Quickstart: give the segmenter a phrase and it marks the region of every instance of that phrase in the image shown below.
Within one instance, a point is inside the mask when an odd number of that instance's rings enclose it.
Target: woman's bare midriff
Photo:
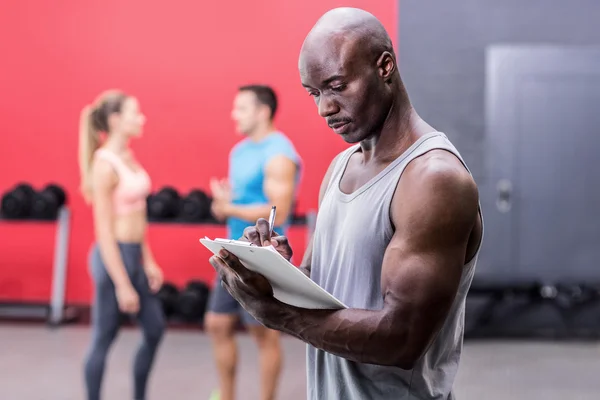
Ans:
[[[147,224],[146,210],[140,210],[124,215],[116,215],[113,226],[115,238],[117,242],[126,243],[142,243],[146,234]]]

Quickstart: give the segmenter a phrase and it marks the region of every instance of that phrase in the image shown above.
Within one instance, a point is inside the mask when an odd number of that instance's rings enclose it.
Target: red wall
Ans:
[[[298,204],[300,213],[316,207],[318,187],[329,162],[346,145],[324,125],[313,102],[301,87],[297,69],[298,52],[305,35],[324,11],[341,5],[362,7],[372,12],[384,22],[392,37],[396,38],[397,0],[311,0],[263,0],[259,2],[207,2],[176,0],[167,3],[132,0],[77,1],[73,0],[40,1],[24,0],[3,2],[0,21],[0,192],[21,180],[40,186],[52,180],[64,185],[68,191],[72,213],[67,298],[70,303],[89,303],[91,288],[87,267],[87,256],[93,237],[91,213],[78,194],[77,133],[79,113],[82,107],[104,89],[116,87],[136,95],[148,120],[143,139],[134,144],[137,155],[152,177],[154,190],[168,183],[185,192],[194,186],[206,189],[209,177],[226,175],[228,150],[241,138],[234,134],[229,115],[232,99],[238,85],[254,82],[270,83],[278,90],[281,106],[277,124],[294,142],[306,164]],[[49,297],[55,233],[52,224],[0,222],[0,299],[46,301]],[[214,273],[207,261],[209,254],[198,242],[198,237],[224,235],[223,227],[152,225],[149,232],[151,244],[167,278],[182,283],[192,277],[211,279]],[[303,228],[294,228],[290,235],[298,256],[302,256],[305,233]]]

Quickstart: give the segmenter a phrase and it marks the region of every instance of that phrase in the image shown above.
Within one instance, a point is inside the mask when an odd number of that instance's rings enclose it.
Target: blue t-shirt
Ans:
[[[246,138],[234,146],[229,155],[229,179],[232,190],[232,203],[239,205],[267,205],[269,201],[263,190],[265,175],[265,167],[273,157],[283,155],[295,162],[297,166],[296,179],[297,184],[300,174],[301,160],[292,143],[282,132],[274,132],[258,142]],[[228,218],[227,222],[228,238],[237,239],[242,238],[245,227],[254,225],[256,221],[247,221],[236,218]],[[275,227],[278,233],[285,234],[289,220],[281,226]]]

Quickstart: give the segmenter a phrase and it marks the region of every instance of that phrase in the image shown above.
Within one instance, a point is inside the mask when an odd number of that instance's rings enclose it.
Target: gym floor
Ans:
[[[457,400],[536,400],[598,400],[600,391],[600,347],[600,343],[466,341],[463,360],[456,384]],[[2,348],[0,359],[0,399],[5,400],[84,400],[81,376],[82,359],[85,352],[89,335],[89,328],[82,326],[68,326],[53,330],[41,325],[1,324],[0,329],[0,341]],[[149,400],[207,400],[216,382],[216,375],[211,357],[211,349],[208,337],[199,331],[171,329],[167,332],[152,375]],[[104,384],[104,400],[129,400],[131,391],[131,362],[139,337],[139,331],[125,327],[120,333],[109,356]],[[301,400],[306,399],[305,356],[305,344],[289,337],[284,337],[285,364],[278,399]],[[239,336],[240,358],[238,390],[240,400],[258,400],[258,374],[256,363],[257,352],[251,338],[242,332]]]

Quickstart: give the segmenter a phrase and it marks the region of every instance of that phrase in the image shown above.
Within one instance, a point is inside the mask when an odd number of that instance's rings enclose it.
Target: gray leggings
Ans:
[[[85,377],[88,400],[99,400],[107,353],[118,332],[120,324],[120,315],[114,285],[107,272],[97,245],[95,245],[90,254],[90,265],[95,288],[95,296],[92,308],[92,341],[85,362]],[[165,321],[160,302],[150,291],[147,278],[143,269],[141,244],[119,243],[119,249],[130,279],[139,296],[140,302],[140,310],[136,317],[142,327],[143,333],[142,341],[135,357],[134,368],[134,400],[144,400],[148,378],[153,364],[153,360],[165,328]]]

